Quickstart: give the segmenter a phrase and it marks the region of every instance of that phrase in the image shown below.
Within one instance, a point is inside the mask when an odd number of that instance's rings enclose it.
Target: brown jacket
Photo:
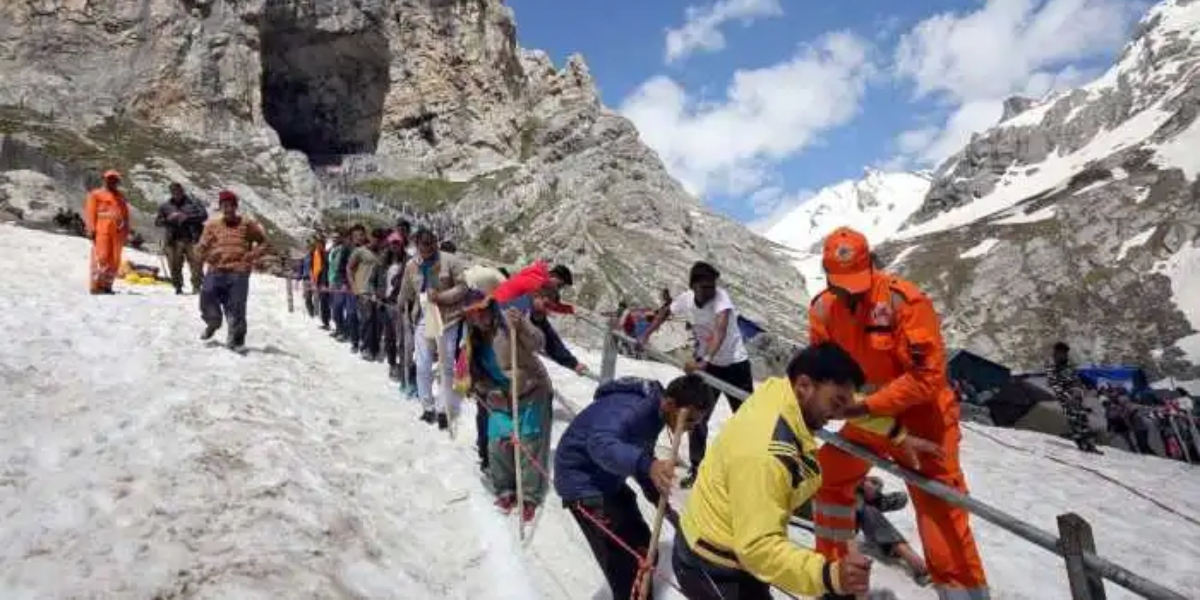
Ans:
[[[545,339],[540,329],[530,321],[526,315],[513,324],[517,334],[517,362],[514,370],[508,327],[502,327],[493,338],[493,348],[498,364],[508,377],[512,378],[515,370],[520,388],[520,398],[525,399],[546,399],[553,396],[553,387],[551,378],[539,356],[544,347]]]
[[[232,226],[226,223],[222,216],[209,220],[205,225],[198,246],[199,254],[210,268],[218,271],[251,272],[254,266],[249,254],[254,245],[266,245],[266,234],[261,225],[246,216],[241,216],[237,224]]]
[[[448,326],[461,319],[468,288],[464,275],[465,267],[462,261],[452,253],[440,252],[432,272],[437,273],[437,281],[426,287],[438,293],[438,304],[441,308],[443,324]],[[421,259],[417,257],[409,260],[404,269],[399,297],[403,306],[412,307],[418,306],[418,299],[425,281],[420,268]]]

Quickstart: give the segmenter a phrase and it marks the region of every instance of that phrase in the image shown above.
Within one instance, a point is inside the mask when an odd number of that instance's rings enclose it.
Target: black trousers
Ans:
[[[397,364],[398,344],[396,315],[394,306],[390,305],[381,305],[378,309],[378,314],[380,323],[382,330],[382,339],[383,351],[388,365],[393,366]]]
[[[489,462],[488,439],[488,431],[489,410],[484,407],[483,401],[477,400],[475,419],[476,433],[476,442],[477,450],[481,465],[487,466]]]
[[[724,366],[710,365],[704,370],[709,374],[738,388],[743,390],[748,394],[753,393],[753,378],[750,360]],[[699,423],[689,432],[688,442],[689,454],[689,461],[693,472],[697,471],[706,453],[708,430],[707,420]],[[732,411],[736,412],[743,401],[725,394]],[[712,392],[719,394],[715,387]]]
[[[584,510],[592,517],[602,522],[606,528],[644,556],[650,542],[651,532],[639,510],[634,492],[626,485],[617,492],[603,497],[565,503],[581,529],[608,583],[614,600],[632,599],[636,596],[634,588],[640,561],[619,545],[590,519],[582,514]],[[649,596],[653,598],[653,582]]]
[[[672,561],[677,583],[685,596],[689,600],[772,600],[770,586],[744,571],[717,566],[710,563],[702,557],[695,555],[688,547],[686,540],[681,533],[677,533],[674,543]]]
[[[330,294],[326,292],[318,292],[318,300],[319,316],[323,326],[327,328],[329,327],[331,315],[331,307],[332,299]]]

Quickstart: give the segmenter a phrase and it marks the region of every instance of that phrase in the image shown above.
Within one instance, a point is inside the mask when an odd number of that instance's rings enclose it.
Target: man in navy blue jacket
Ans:
[[[674,422],[681,408],[689,409],[682,431],[707,418],[716,400],[711,390],[697,375],[685,375],[674,380],[664,389],[657,381],[635,378],[621,378],[602,385],[597,389],[592,403],[573,419],[561,438],[556,451],[554,469],[554,487],[581,529],[602,569],[615,600],[634,597],[633,586],[638,574],[638,560],[610,538],[597,522],[644,555],[650,542],[651,533],[638,508],[636,498],[625,479],[634,477],[649,502],[656,503],[660,494],[669,493],[674,479],[674,462],[655,458],[655,444],[664,427]]]

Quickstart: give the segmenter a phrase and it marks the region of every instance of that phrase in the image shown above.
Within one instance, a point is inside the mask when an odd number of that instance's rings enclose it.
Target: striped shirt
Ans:
[[[251,272],[254,266],[247,256],[254,244],[262,245],[266,243],[265,231],[260,224],[245,216],[240,216],[236,224],[229,225],[222,216],[211,220],[205,224],[199,244],[199,251],[205,262],[212,269],[224,271]]]

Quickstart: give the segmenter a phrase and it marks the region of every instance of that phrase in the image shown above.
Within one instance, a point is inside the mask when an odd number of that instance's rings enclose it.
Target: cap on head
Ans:
[[[859,232],[847,227],[840,227],[829,234],[824,243],[823,254],[823,265],[829,286],[843,289],[850,293],[855,294],[867,291],[871,286],[872,261],[868,242],[865,236]]]
[[[236,207],[240,201],[234,192],[227,190],[222,190],[218,195],[218,205],[220,206],[226,203],[232,203]]]
[[[111,180],[120,181],[122,178],[121,174],[115,170],[109,170],[103,173],[103,179],[107,181]]]

